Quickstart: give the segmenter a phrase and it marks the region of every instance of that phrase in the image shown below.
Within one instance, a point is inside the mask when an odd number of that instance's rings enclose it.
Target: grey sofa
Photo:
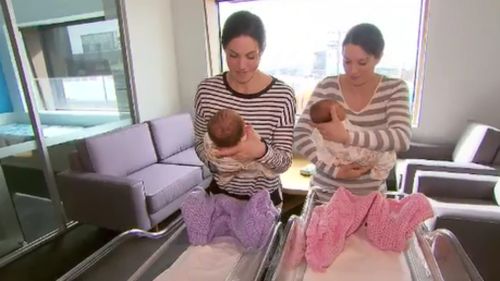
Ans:
[[[500,280],[500,268],[497,263],[500,258],[500,208],[498,204],[500,200],[500,177],[470,174],[441,172],[419,171],[416,176],[413,188],[415,192],[422,192],[431,198],[432,203],[435,213],[435,217],[425,222],[430,229],[445,228],[454,233],[483,278],[487,280]]]
[[[398,159],[395,170],[397,185],[398,190],[405,193],[411,193],[416,171],[444,171],[458,173],[492,175],[500,175],[499,166],[500,168],[500,130],[487,125],[476,123],[470,123],[465,130],[453,151],[452,159],[447,160],[442,160],[424,159],[424,156],[414,159]]]
[[[495,187],[500,179],[500,176],[470,174],[436,171],[416,171],[412,192],[413,193],[417,192],[425,194],[428,197],[441,202],[490,206],[498,206],[497,202],[500,198],[496,197],[500,195],[495,193]]]
[[[133,125],[100,135],[85,139],[77,143],[77,151],[71,155],[71,169],[57,175],[58,186],[67,216],[71,219],[109,229],[120,231],[133,228],[148,230],[159,223],[177,210],[187,193],[194,188],[207,186],[211,179],[208,170],[198,158],[194,150],[194,131],[190,114],[180,114]]]

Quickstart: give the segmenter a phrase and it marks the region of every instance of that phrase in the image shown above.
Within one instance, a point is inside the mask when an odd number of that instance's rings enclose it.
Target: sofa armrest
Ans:
[[[408,151],[402,151],[397,153],[398,159],[422,159],[437,160],[452,161],[452,156],[454,147],[450,145],[446,145],[432,144],[425,143],[411,142]]]
[[[429,197],[434,198],[440,201],[467,202],[479,204],[496,204],[494,191],[495,186],[500,179],[500,177],[496,176],[458,173],[430,171],[416,171],[412,191],[412,193],[420,192]]]
[[[491,167],[479,164],[471,163],[460,163],[448,161],[427,160],[421,159],[407,159],[403,160],[398,160],[395,169],[398,190],[405,193],[411,193],[413,186],[416,171],[436,171],[471,174],[488,175],[500,175],[499,171]]]
[[[121,177],[112,176],[93,173],[83,173],[70,171],[66,171],[57,175],[57,179],[60,192],[64,207],[69,218],[85,223],[97,225],[104,228],[122,231],[132,228],[137,228],[148,230],[152,227],[147,211],[143,183],[142,181]]]
[[[443,227],[439,225],[439,220],[448,220],[465,221],[489,223],[498,224],[500,229],[500,206],[496,205],[482,205],[458,203],[443,202],[431,199],[430,200],[434,213],[434,217],[425,221],[425,223],[430,230]],[[474,229],[474,233],[478,233],[476,229]]]

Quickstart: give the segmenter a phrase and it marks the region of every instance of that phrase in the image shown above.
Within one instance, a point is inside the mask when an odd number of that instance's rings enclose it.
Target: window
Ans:
[[[267,44],[260,66],[262,70],[286,82],[294,88],[297,100],[297,113],[302,112],[315,86],[324,76],[342,74],[342,41],[347,31],[357,23],[368,22],[377,25],[382,31],[386,44],[383,57],[376,70],[378,73],[405,80],[410,90],[410,104],[413,115],[413,125],[417,122],[420,93],[419,65],[424,65],[420,58],[425,44],[422,40],[425,20],[421,21],[426,0],[271,0],[260,0],[256,1],[222,1],[218,3],[221,29],[229,15],[240,10],[247,10],[260,16],[264,22],[266,28]]]
[[[43,26],[29,27],[21,29],[35,79],[39,109],[44,110],[112,111],[128,111],[128,104],[126,104],[126,89],[118,23],[116,19],[109,20],[99,19],[90,19],[90,20]]]

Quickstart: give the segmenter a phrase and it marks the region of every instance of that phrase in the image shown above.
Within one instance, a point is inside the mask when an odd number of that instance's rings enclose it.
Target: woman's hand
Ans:
[[[358,164],[353,163],[353,164],[338,166],[337,178],[342,179],[355,179],[369,172],[373,167],[371,166],[361,166]]]
[[[260,137],[255,131],[251,125],[247,124],[245,127],[245,131],[246,137],[239,144],[234,147],[228,148],[223,148],[215,149],[214,153],[216,157],[231,157],[237,160],[242,161],[251,161],[263,157],[266,151],[266,145],[262,142]]]
[[[324,140],[331,141],[339,143],[346,144],[349,142],[349,135],[347,130],[346,130],[342,121],[340,121],[337,115],[335,107],[332,106],[330,113],[332,121],[313,125],[318,129]]]

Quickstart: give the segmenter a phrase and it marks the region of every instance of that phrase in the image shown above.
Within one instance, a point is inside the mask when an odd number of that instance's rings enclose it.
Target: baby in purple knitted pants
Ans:
[[[279,215],[278,211],[274,206],[272,202],[268,191],[262,190],[252,196],[249,201],[239,200],[223,194],[208,195],[204,190],[200,189],[190,193],[181,205],[182,216],[186,224],[189,240],[192,245],[204,245],[210,243],[215,237],[222,236],[231,236],[237,239],[247,250],[258,249],[264,245],[271,230]]]

